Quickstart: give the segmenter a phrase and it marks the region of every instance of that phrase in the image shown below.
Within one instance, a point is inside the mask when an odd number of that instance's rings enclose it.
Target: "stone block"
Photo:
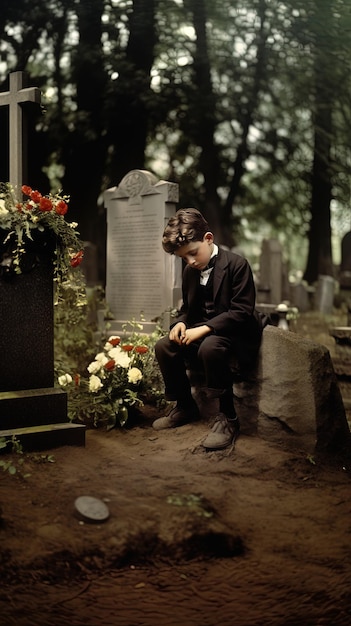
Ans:
[[[40,389],[24,390],[6,392],[0,392],[0,429],[31,427],[62,422],[68,422],[67,413],[67,394],[63,390],[55,388],[44,388]]]
[[[287,332],[271,325],[264,329],[256,373],[252,381],[234,384],[234,391],[237,401],[239,418],[245,423],[245,414],[250,414],[251,427],[257,419],[257,431],[273,424],[280,437],[285,433],[285,442],[289,440],[299,442],[308,448],[314,448],[322,452],[336,453],[351,449],[351,437],[344,407],[336,376],[328,349],[322,345],[315,343],[292,332]]]
[[[239,418],[242,434],[253,434],[257,432],[264,437],[281,441],[283,445],[302,448],[311,453],[316,452],[328,454],[346,454],[351,457],[351,435],[340,390],[329,352],[327,348],[292,332],[268,325],[264,330],[256,369],[248,380],[235,383],[233,387],[236,411]],[[192,392],[204,419],[213,418],[218,410],[218,404],[215,400],[207,401],[203,381],[198,373],[191,372]]]

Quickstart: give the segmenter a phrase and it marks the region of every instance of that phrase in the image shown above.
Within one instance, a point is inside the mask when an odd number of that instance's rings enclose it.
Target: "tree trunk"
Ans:
[[[155,0],[133,0],[133,11],[130,17],[129,28],[129,38],[125,58],[118,68],[119,76],[114,85],[115,92],[114,107],[109,113],[110,121],[108,136],[110,142],[112,154],[110,160],[108,171],[109,184],[117,185],[131,169],[144,169],[145,150],[148,131],[148,108],[147,104],[151,78],[151,70],[154,60],[154,50],[156,42],[155,13]]]
[[[106,77],[104,68],[101,44],[101,18],[104,8],[104,0],[95,0],[94,4],[81,2],[77,6],[79,41],[72,71],[76,86],[76,99],[78,111],[74,129],[66,144],[66,151],[63,159],[66,165],[63,186],[64,191],[71,196],[70,207],[70,217],[79,223],[79,228],[82,239],[90,241],[96,241],[97,222],[97,202],[101,189],[101,181],[104,175],[105,163],[106,143],[103,132],[104,125],[103,118],[103,102],[106,90]]]
[[[304,278],[310,284],[317,280],[319,274],[333,276],[333,267],[331,241],[330,208],[332,186],[330,178],[330,169],[329,165],[330,155],[331,110],[321,111],[319,106],[315,119],[315,139],[312,178],[311,218],[309,234],[309,253]]]
[[[257,47],[255,69],[251,93],[248,99],[248,106],[241,122],[242,128],[241,139],[237,151],[236,158],[233,165],[234,171],[229,190],[224,207],[224,222],[228,225],[233,224],[233,205],[240,192],[242,176],[245,172],[245,162],[250,154],[248,143],[248,138],[250,127],[253,124],[255,115],[259,102],[259,95],[265,69],[267,29],[265,25],[266,15],[266,0],[259,0],[258,15],[260,21],[260,25],[257,36]]]
[[[215,143],[214,136],[216,125],[215,107],[216,105],[213,90],[210,71],[211,69],[208,50],[206,28],[207,14],[204,0],[188,0],[185,4],[186,8],[191,12],[196,36],[196,48],[193,65],[195,94],[193,106],[196,111],[192,118],[197,121],[196,129],[192,129],[195,139],[201,149],[201,153],[199,161],[199,169],[204,178],[204,207],[203,212],[210,224],[211,229],[215,232],[216,240],[221,243],[225,243],[224,238],[224,226],[221,216],[221,201],[217,191],[219,183],[219,166],[218,151]]]
[[[313,123],[314,129],[314,153],[311,186],[312,190],[311,205],[311,217],[309,235],[309,249],[307,263],[304,278],[310,284],[316,281],[319,274],[333,276],[333,266],[331,240],[330,205],[332,197],[332,188],[331,149],[333,126],[332,120],[333,100],[332,86],[324,81],[325,68],[333,63],[333,56],[332,39],[326,41],[325,37],[321,37],[317,27],[315,32],[316,46],[314,67],[315,75],[315,111]],[[322,0],[317,0],[315,6],[318,26],[319,21],[332,25],[333,16],[330,6]]]
[[[104,130],[104,101],[106,94],[106,80],[101,39],[101,19],[104,8],[104,0],[96,0],[93,2],[80,2],[77,6],[79,41],[72,65],[73,82],[76,86],[77,113],[73,131],[67,135],[62,158],[65,165],[65,173],[62,181],[64,192],[70,196],[69,219],[79,223],[79,230],[82,240],[92,242],[98,249],[97,259],[99,280],[104,282],[105,272],[105,213],[98,210],[98,199],[101,192],[101,182],[104,178],[107,146]]]

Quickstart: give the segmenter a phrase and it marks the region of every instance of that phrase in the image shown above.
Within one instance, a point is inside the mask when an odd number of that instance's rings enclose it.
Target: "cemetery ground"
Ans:
[[[155,407],[146,407],[128,428],[87,430],[86,447],[65,447],[20,455],[5,455],[17,468],[16,474],[0,471],[1,540],[0,551],[0,626],[88,625],[121,626],[215,626],[322,625],[345,626],[351,623],[351,541],[350,466],[342,459],[324,463],[300,448],[288,446],[286,437],[272,438],[268,429],[256,435],[241,435],[233,448],[219,452],[206,452],[200,445],[209,428],[209,423],[198,422],[172,431],[153,431],[151,422],[159,415]],[[85,495],[100,498],[108,507],[110,515],[106,521],[89,523],[79,518],[74,507],[76,498]],[[296,331],[333,348],[325,317],[306,314],[300,317]]]

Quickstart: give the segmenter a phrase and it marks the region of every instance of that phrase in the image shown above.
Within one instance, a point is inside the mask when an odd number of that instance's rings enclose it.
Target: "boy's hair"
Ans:
[[[162,243],[163,248],[167,253],[174,254],[175,251],[183,246],[195,241],[202,241],[205,233],[209,231],[209,225],[201,213],[195,208],[179,209],[175,215],[170,218],[163,234]]]

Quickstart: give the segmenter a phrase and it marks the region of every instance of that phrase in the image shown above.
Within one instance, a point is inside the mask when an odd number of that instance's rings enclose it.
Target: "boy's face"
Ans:
[[[213,246],[214,240],[212,232],[206,232],[202,241],[194,241],[178,248],[175,255],[183,259],[190,266],[200,271],[204,269],[208,264],[213,251]]]

